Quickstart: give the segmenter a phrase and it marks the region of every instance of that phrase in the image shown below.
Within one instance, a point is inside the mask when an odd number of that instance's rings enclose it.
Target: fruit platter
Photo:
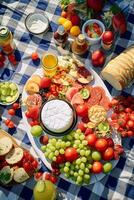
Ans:
[[[16,139],[11,136],[6,132],[1,129],[0,130],[0,185],[5,186],[9,186],[24,182],[33,176],[35,172],[39,167],[39,163],[37,158],[35,154],[30,152],[26,149],[22,147],[18,144],[18,140],[16,143]],[[30,167],[29,164],[28,164],[30,161]]]
[[[112,98],[102,80],[93,69],[88,66],[84,66],[84,64],[75,58],[67,56],[58,56],[58,65],[56,74],[52,78],[44,76],[43,68],[37,70],[28,80],[25,85],[22,95],[22,112],[24,124],[27,129],[27,133],[32,145],[39,156],[44,163],[54,174],[59,175],[63,178],[75,184],[91,184],[100,180],[115,167],[120,156],[124,151],[121,144],[121,137],[109,121],[112,111],[110,104]]]

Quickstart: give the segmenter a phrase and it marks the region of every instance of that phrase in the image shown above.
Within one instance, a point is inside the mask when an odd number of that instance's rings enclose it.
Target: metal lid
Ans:
[[[64,26],[60,25],[58,28],[58,30],[57,30],[60,35],[63,35],[65,33],[65,29]]]
[[[81,43],[85,42],[85,36],[82,34],[81,33],[78,37],[78,41]]]
[[[9,29],[8,28],[4,26],[0,26],[0,38],[3,38],[4,39],[8,37],[10,32],[9,33]]]

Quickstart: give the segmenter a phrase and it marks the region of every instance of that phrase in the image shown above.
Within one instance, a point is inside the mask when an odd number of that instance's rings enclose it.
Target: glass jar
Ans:
[[[50,77],[54,76],[55,75],[57,70],[58,60],[57,56],[51,53],[45,53],[42,57],[42,66],[44,71],[44,75]]]
[[[1,26],[0,29],[0,46],[2,50],[5,54],[9,54],[13,52],[15,48],[15,45],[13,40],[13,36],[11,32],[7,27],[3,26]]]
[[[88,48],[88,44],[86,40],[84,35],[82,34],[81,34],[73,41],[71,46],[72,50],[73,53],[79,55],[83,55],[87,52]]]

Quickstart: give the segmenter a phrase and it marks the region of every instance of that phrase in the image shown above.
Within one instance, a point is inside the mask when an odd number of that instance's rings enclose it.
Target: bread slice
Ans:
[[[23,149],[18,147],[17,148],[13,148],[6,156],[5,159],[7,163],[12,165],[18,163],[20,160],[21,162],[21,160],[23,157]]]
[[[18,182],[16,183],[21,183],[25,181],[29,178],[29,176],[25,170],[23,169],[25,168],[19,168],[14,171],[14,176],[13,177],[14,181]]]
[[[3,156],[10,152],[11,148],[12,150],[13,144],[12,140],[8,137],[2,137],[4,138],[0,138],[0,156]]]

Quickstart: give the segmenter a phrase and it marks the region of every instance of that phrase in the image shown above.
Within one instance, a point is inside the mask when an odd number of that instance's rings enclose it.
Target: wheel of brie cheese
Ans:
[[[62,100],[55,99],[47,102],[43,107],[41,113],[41,119],[43,126],[49,130],[50,131],[56,133],[60,133],[64,132],[70,128],[72,126],[74,118],[73,109],[70,107],[68,103]]]

